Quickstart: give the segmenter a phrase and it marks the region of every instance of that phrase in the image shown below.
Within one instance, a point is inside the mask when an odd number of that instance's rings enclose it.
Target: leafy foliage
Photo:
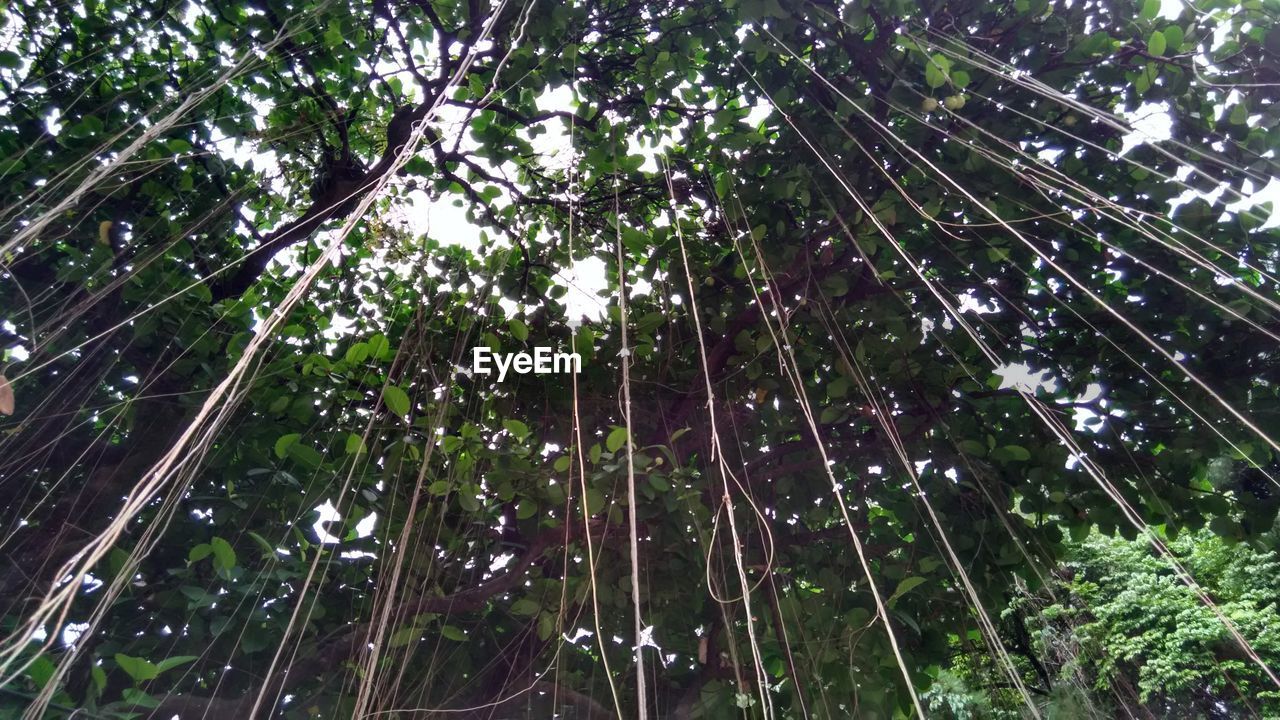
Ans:
[[[377,711],[494,706],[512,714],[549,715],[555,702],[584,718],[636,705],[632,633],[627,517],[639,522],[643,623],[652,628],[650,704],[661,717],[728,717],[773,706],[786,717],[909,714],[911,691],[930,686],[979,603],[991,611],[1092,530],[1135,537],[1138,524],[1250,540],[1273,527],[1280,384],[1275,339],[1276,231],[1237,201],[1275,174],[1277,26],[1262,4],[1201,0],[1171,20],[1156,2],[633,2],[537,3],[79,0],[7,4],[0,55],[1,339],[15,413],[0,428],[5,535],[0,571],[8,703],[109,717],[340,717]],[[508,352],[542,345],[582,353],[581,374],[510,377],[507,382],[458,372],[477,344]],[[579,327],[566,277],[593,259],[607,267],[599,314]],[[1124,113],[1159,104],[1175,117],[1169,141],[1127,149]],[[1213,630],[1194,615],[1194,654],[1151,678],[1200,684]],[[471,245],[423,217],[453,203],[484,233]],[[1156,650],[1097,630],[1088,640],[1121,662]],[[35,630],[22,624],[67,586],[66,614]],[[1072,449],[1044,421],[1091,412]],[[618,405],[623,361],[636,399],[629,430]],[[1048,380],[1022,395],[1008,380],[1019,365]],[[627,506],[627,447],[633,448],[638,502]],[[624,360],[618,287],[628,293],[628,352]],[[877,598],[898,641],[909,681],[896,663]],[[717,601],[740,596],[739,557],[752,604]],[[1097,621],[1131,627],[1119,607]],[[1106,470],[1101,485],[1079,457]],[[869,581],[849,533],[864,546]]]
[[[1098,537],[1085,546],[1071,588],[1090,617],[1079,625],[1083,661],[1105,690],[1123,667],[1136,668],[1134,685],[1144,703],[1182,708],[1221,702],[1241,713],[1246,712],[1240,700],[1248,700],[1255,712],[1274,713],[1280,698],[1253,664],[1239,657],[1221,623],[1184,585],[1174,582],[1168,569],[1137,544]],[[1280,614],[1276,605],[1280,567],[1273,552],[1259,552],[1203,534],[1183,536],[1172,546],[1222,609],[1265,657],[1276,657],[1280,649]],[[1063,622],[1070,622],[1081,613],[1063,608]]]
[[[1006,621],[1023,628],[1046,677],[1041,679],[1027,666],[1028,682],[1047,682],[1048,708],[1068,717],[1108,717],[1122,710],[1142,708],[1158,717],[1232,717],[1275,714],[1280,699],[1261,670],[1242,656],[1219,620],[1188,587],[1174,578],[1168,565],[1154,556],[1145,542],[1093,535],[1070,551],[1053,583],[1040,592],[1018,594],[1006,611]],[[1251,548],[1203,531],[1185,534],[1170,543],[1171,549],[1264,658],[1280,656],[1280,613],[1276,550]],[[942,675],[930,692],[933,707],[949,717],[1020,717],[1019,707],[1006,690],[989,690],[993,667],[979,652]],[[1274,535],[1261,544],[1274,546]]]

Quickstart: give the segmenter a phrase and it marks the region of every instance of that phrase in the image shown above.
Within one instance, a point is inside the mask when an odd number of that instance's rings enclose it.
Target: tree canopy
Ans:
[[[991,655],[988,676],[1037,716],[1057,680],[1028,666],[1039,651],[1000,615],[1012,599],[1054,588],[1058,562],[1093,531],[1136,541],[1125,550],[1157,583],[1176,583],[1205,662],[1231,662],[1275,710],[1276,625],[1250,623],[1276,602],[1274,581],[1228,597],[1202,588],[1227,567],[1168,550],[1185,532],[1274,549],[1280,424],[1279,236],[1253,195],[1273,184],[1280,136],[1280,6],[1259,0],[922,2],[374,0],[23,0],[3,7],[0,118],[0,476],[5,508],[0,554],[0,706],[33,717],[677,717],[887,717],[920,715],[958,647]],[[472,347],[512,352],[543,346],[582,354],[580,374],[474,375]],[[1091,637],[1096,668],[1154,656],[1111,636]],[[1080,618],[1112,612],[1105,580],[1077,579]],[[596,267],[601,292],[579,288]]]
[[[1028,678],[1050,689],[1045,698],[1046,716],[1112,718],[1128,712],[1139,716],[1219,718],[1267,716],[1274,712],[1278,695],[1263,672],[1225,641],[1220,620],[1148,550],[1145,541],[1093,535],[1068,549],[1066,560],[1042,588],[1016,590],[1002,615],[1006,635],[1020,652],[1019,665]],[[1280,637],[1280,611],[1275,603],[1277,570],[1275,550],[1260,551],[1204,530],[1181,534],[1169,546],[1263,657],[1276,657],[1275,641]],[[952,666],[944,669],[926,693],[931,709],[955,718],[1020,717],[1021,702],[1007,687],[993,686],[987,680],[997,669],[983,650],[958,643]]]

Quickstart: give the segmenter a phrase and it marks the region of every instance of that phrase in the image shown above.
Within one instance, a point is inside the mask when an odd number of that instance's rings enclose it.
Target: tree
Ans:
[[[645,662],[645,705],[658,717],[890,715],[909,712],[969,627],[999,648],[994,611],[1093,527],[1130,538],[1203,527],[1242,540],[1270,530],[1276,515],[1276,237],[1262,209],[1236,203],[1274,175],[1276,30],[1269,6],[1200,1],[1169,19],[1157,3],[658,2],[506,3],[163,2],[102,0],[75,5],[37,0],[5,8],[1,195],[6,208],[0,310],[15,411],[0,441],[7,520],[0,585],[7,602],[0,679],[28,713],[232,717],[430,716],[432,710],[599,717],[641,706],[636,654]],[[477,343],[506,351],[543,345],[582,353],[581,374],[494,378],[459,372]],[[406,225],[425,199],[460,202],[484,233],[475,252]],[[590,257],[606,262],[605,314],[577,327],[563,274]],[[1124,150],[1132,111],[1159,106],[1173,117],[1169,139]],[[1019,365],[1046,382],[1015,384]]]
[[[1026,668],[1028,683],[1045,683],[1044,694],[1055,699],[1047,707],[1073,703],[1063,717],[1111,717],[1126,710],[1137,717],[1231,717],[1275,715],[1278,696],[1258,668],[1240,656],[1219,621],[1143,542],[1093,535],[1073,548],[1052,582],[1039,592],[1017,593],[1004,614],[1014,637],[1022,636],[1042,665]],[[1264,656],[1274,657],[1280,622],[1276,604],[1276,553],[1226,540],[1206,530],[1181,535],[1169,545]],[[1005,688],[989,692],[983,686],[995,670],[983,652],[959,654],[962,659],[931,691],[933,708],[957,717],[1019,716],[1019,703]],[[1262,543],[1274,546],[1274,537],[1264,537]]]

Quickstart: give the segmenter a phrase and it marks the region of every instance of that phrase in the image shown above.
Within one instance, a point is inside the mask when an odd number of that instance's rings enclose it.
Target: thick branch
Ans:
[[[386,134],[386,147],[380,159],[364,175],[353,182],[335,182],[328,191],[316,199],[303,215],[268,235],[263,243],[250,252],[238,270],[213,287],[214,301],[240,295],[259,278],[273,257],[282,250],[309,237],[327,221],[346,217],[352,212],[362,198],[390,172],[400,151],[408,140],[414,123],[422,119],[430,107],[430,100],[417,106],[401,108],[388,123]]]

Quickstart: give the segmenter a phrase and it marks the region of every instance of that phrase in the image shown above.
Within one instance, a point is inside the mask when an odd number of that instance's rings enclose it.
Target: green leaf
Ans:
[[[941,54],[934,54],[926,60],[926,84],[931,88],[936,88],[940,87],[948,82],[951,65],[950,59]]]
[[[159,701],[150,695],[135,688],[126,688],[121,693],[122,699],[129,705],[147,708],[154,708],[159,706]],[[131,718],[136,716],[128,715]]]
[[[553,462],[553,467],[556,472],[564,472],[568,471],[572,462],[570,455],[562,455]]]
[[[280,437],[276,442],[274,446],[274,451],[277,457],[283,459],[287,457],[289,448],[298,442],[301,436],[299,433],[292,433]]]
[[[389,341],[383,334],[379,333],[372,336],[367,342],[370,356],[379,360],[390,360],[393,356],[391,350]]]
[[[1147,50],[1150,55],[1157,57],[1163,56],[1167,46],[1167,42],[1163,33],[1159,31],[1153,31],[1148,38],[1147,46]]]
[[[160,670],[156,665],[145,659],[118,653],[113,657],[119,667],[136,682],[151,680],[158,676]]]
[[[1148,21],[1153,20],[1159,13],[1161,6],[1161,0],[1145,0],[1140,10],[1139,17],[1141,20]]]
[[[650,333],[662,325],[667,321],[667,317],[664,313],[658,312],[652,312],[641,317],[636,323],[637,331],[643,334]]]
[[[821,284],[826,293],[833,297],[840,297],[846,295],[849,291],[849,286],[848,279],[842,275],[831,275],[824,279]]]
[[[129,554],[118,547],[113,547],[108,555],[108,561],[111,577],[118,577],[124,570],[129,563]]]
[[[946,78],[938,68],[932,63],[927,63],[925,70],[925,83],[930,88],[936,88],[940,87],[946,83]]]
[[[465,642],[467,637],[464,631],[454,626],[448,625],[444,625],[441,629],[441,635],[447,639],[459,642]]]
[[[168,670],[173,669],[192,662],[199,658],[196,656],[173,656],[162,661],[156,665],[159,672],[164,672]]]
[[[458,502],[462,509],[468,512],[478,512],[481,506],[475,495],[475,488],[470,485],[464,485],[459,491],[457,495]]]
[[[886,606],[893,607],[897,600],[901,597],[926,581],[926,578],[918,576],[910,576],[900,581],[895,591],[886,602]]]
[[[308,445],[298,442],[296,442],[288,446],[287,451],[289,458],[309,468],[314,469],[320,467],[323,463],[323,455],[318,451]]]
[[[448,493],[450,487],[448,481],[444,480],[435,480],[427,488],[427,493],[437,496],[442,496]]]
[[[396,385],[387,385],[383,391],[383,399],[386,406],[394,415],[405,416],[410,412],[410,401],[408,395],[401,388]]]
[[[53,676],[56,671],[56,666],[52,660],[46,655],[40,655],[33,661],[27,669],[27,674],[32,683],[38,688],[43,688]]]
[[[540,611],[540,607],[538,603],[528,598],[521,598],[511,605],[511,612],[516,615],[528,616],[532,616]]]
[[[529,328],[524,322],[515,318],[508,320],[508,325],[513,337],[522,342],[528,339],[529,333]]]
[[[1167,48],[1166,52],[1173,54],[1180,52],[1182,44],[1184,40],[1184,32],[1178,25],[1171,25],[1164,28],[1162,32],[1167,44]]]
[[[200,608],[209,607],[216,603],[218,598],[214,595],[201,588],[190,586],[183,586],[178,589],[184,596],[188,598],[190,608]]]
[[[359,434],[353,433],[349,433],[345,443],[345,452],[349,455],[355,455],[366,451],[363,439]]]
[[[402,628],[393,633],[388,641],[389,648],[402,647],[421,637],[422,630],[416,626],[411,625]]]
[[[370,356],[370,348],[368,344],[364,342],[357,342],[348,348],[344,356],[344,361],[351,365],[356,365],[364,362]]]
[[[192,563],[198,562],[203,560],[211,555],[213,551],[212,546],[207,543],[200,543],[191,549],[188,556],[188,561]]]
[[[593,515],[598,514],[604,508],[605,502],[605,498],[599,489],[590,488],[586,491],[585,498],[585,502],[588,514]]]
[[[210,540],[210,545],[213,556],[213,564],[216,569],[226,571],[235,567],[237,560],[236,554],[233,548],[225,539],[216,536]]]
[[[556,615],[548,612],[545,612],[540,615],[538,623],[538,635],[540,640],[546,641],[554,634],[556,627]]]
[[[503,421],[503,427],[519,440],[523,440],[530,434],[530,430],[526,424],[519,420],[513,419],[507,419]]]
[[[1221,537],[1234,537],[1237,533],[1239,526],[1235,521],[1227,517],[1215,517],[1210,521],[1208,526],[1211,532]]]
[[[1151,82],[1153,77],[1150,72],[1142,71],[1132,85],[1134,90],[1139,96],[1145,96],[1151,87]]]
[[[574,337],[573,348],[582,358],[584,362],[589,361],[594,355],[594,349],[595,333],[589,328],[583,326]]]
[[[628,433],[626,428],[622,427],[617,427],[606,437],[606,447],[609,452],[616,452],[628,441]]]
[[[1031,454],[1026,448],[1016,445],[1009,445],[1002,448],[1002,449],[1007,455],[1015,460],[1022,461],[1030,460]]]
[[[274,557],[277,552],[275,546],[258,533],[250,530],[246,532],[259,546],[262,550],[265,557]]]

